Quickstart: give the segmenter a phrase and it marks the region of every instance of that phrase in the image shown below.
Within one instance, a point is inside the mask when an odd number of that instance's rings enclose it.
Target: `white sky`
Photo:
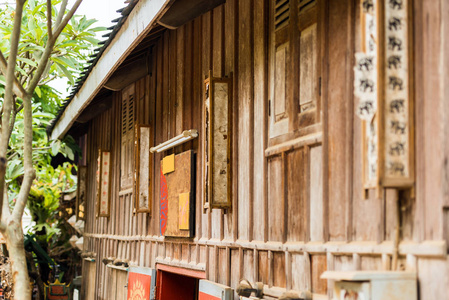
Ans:
[[[114,24],[110,22],[110,21],[121,16],[115,11],[120,8],[124,7],[128,4],[124,4],[124,0],[83,0],[83,1],[75,14],[82,15],[86,15],[90,19],[94,18],[98,20],[97,26],[103,26],[108,27]],[[68,5],[72,5],[76,0],[70,0]]]
[[[121,16],[121,15],[115,11],[128,5],[123,2],[126,0],[83,0],[76,13],[78,15],[85,15],[89,19],[94,19],[99,20],[92,26],[97,27],[101,26],[105,27],[109,27],[116,24],[110,21]],[[68,84],[66,79],[62,79],[53,81],[50,85],[57,89],[64,97],[68,96],[70,90],[66,92]],[[100,37],[107,32],[102,32],[98,38],[99,40],[103,40],[107,38]],[[68,7],[72,7],[75,0],[69,0],[69,4]]]

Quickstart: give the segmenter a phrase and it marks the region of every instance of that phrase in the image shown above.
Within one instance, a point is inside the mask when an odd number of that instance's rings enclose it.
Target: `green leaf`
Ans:
[[[22,61],[34,67],[37,67],[37,63],[30,59],[22,57],[17,57],[18,62],[19,61]]]
[[[67,154],[69,159],[73,161],[74,161],[74,153],[72,149],[68,147],[67,146],[65,150]]]
[[[74,83],[74,79],[70,71],[68,71],[66,67],[64,65],[63,66],[64,62],[60,60],[58,60],[62,62],[62,64],[60,62],[56,62],[57,67],[63,72],[73,86]],[[56,60],[56,58],[53,59]]]
[[[58,141],[56,141],[52,144],[51,151],[52,156],[56,156],[58,154],[60,147],[60,142]]]
[[[36,86],[35,91],[38,97],[41,98],[42,97],[42,93],[39,87],[40,86]]]

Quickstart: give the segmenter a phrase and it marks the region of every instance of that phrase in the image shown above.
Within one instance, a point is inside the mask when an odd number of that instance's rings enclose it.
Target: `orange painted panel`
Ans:
[[[150,298],[151,282],[151,277],[152,276],[143,274],[129,272],[128,283],[128,294],[127,299],[130,300],[139,300],[148,299]]]
[[[199,295],[198,300],[221,300],[221,298],[213,296],[210,295],[202,292],[199,292]]]

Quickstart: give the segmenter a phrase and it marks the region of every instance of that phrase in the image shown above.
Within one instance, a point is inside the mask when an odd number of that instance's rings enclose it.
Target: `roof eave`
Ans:
[[[127,56],[149,32],[156,23],[157,20],[165,10],[171,0],[140,0],[136,5],[123,25],[102,55],[94,67],[81,87],[67,106],[62,114],[55,124],[49,138],[54,139],[62,138],[66,134],[77,118],[93,99],[116,69],[117,69]]]

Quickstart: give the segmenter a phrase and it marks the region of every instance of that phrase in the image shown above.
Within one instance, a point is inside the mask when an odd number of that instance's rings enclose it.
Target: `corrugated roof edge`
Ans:
[[[47,127],[47,136],[50,137],[53,130],[56,124],[59,120],[67,107],[71,102],[76,94],[80,90],[88,76],[99,60],[106,49],[112,41],[125,22],[127,18],[139,0],[131,0],[125,2],[129,3],[127,6],[117,10],[122,16],[111,21],[117,24],[106,29],[113,30],[108,33],[102,36],[109,38],[99,43],[103,46],[98,48],[94,49],[94,54],[89,57],[93,58],[87,62],[91,65],[85,67],[79,78],[75,81],[75,85],[73,86],[70,94],[62,103],[56,116]]]

